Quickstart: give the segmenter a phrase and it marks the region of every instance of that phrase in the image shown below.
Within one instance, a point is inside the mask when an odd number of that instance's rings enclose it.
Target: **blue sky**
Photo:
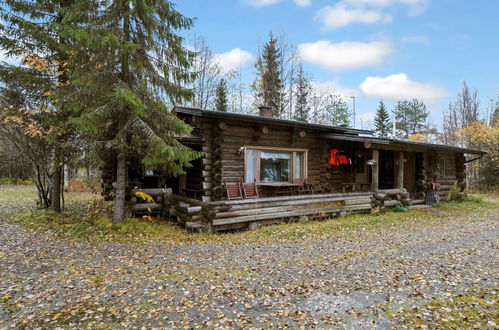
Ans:
[[[397,100],[416,97],[424,100],[431,112],[431,122],[439,127],[442,115],[450,100],[455,98],[464,81],[477,89],[484,111],[491,99],[499,94],[499,0],[255,0],[177,0],[177,9],[187,16],[197,18],[195,26],[191,32],[204,37],[227,68],[242,65],[244,79],[250,82],[253,78],[254,70],[252,65],[260,43],[268,38],[269,31],[286,33],[288,41],[297,46],[307,71],[313,74],[315,80],[335,90],[345,96],[355,95],[357,112],[364,121],[372,118],[380,98],[392,109]]]

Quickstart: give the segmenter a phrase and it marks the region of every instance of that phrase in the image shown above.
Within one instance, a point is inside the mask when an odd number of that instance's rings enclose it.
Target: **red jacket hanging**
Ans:
[[[331,150],[330,151],[330,158],[328,163],[334,166],[338,166],[340,165],[340,161],[338,156],[338,152],[339,153],[343,152],[343,150],[333,149]]]
[[[346,155],[343,154],[338,157],[339,158],[339,162],[341,165],[348,164],[349,164],[349,163],[348,159]]]
[[[334,166],[344,165],[349,163],[347,156],[345,155],[343,150],[333,149],[331,150],[330,151],[330,158],[328,162],[330,164]]]

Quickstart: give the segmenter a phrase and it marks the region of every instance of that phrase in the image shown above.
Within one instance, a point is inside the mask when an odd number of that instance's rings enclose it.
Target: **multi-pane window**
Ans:
[[[256,180],[257,182],[274,183],[292,182],[293,180],[306,178],[306,163],[307,151],[303,149],[268,148],[248,147],[245,150],[245,182],[252,182]]]

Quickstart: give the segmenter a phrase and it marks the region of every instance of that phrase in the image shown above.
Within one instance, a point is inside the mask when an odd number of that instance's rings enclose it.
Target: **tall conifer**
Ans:
[[[122,221],[125,216],[125,197],[128,163],[133,158],[175,175],[184,173],[184,169],[199,155],[177,141],[177,137],[190,134],[191,128],[168,111],[167,102],[176,103],[192,97],[192,91],[183,87],[194,79],[194,75],[189,71],[194,54],[182,46],[183,39],[177,32],[191,27],[194,22],[177,11],[171,2],[163,0],[109,0],[104,2],[95,0],[91,6],[92,10],[85,23],[68,35],[75,47],[72,51],[73,57],[72,75],[74,99],[86,112],[77,122],[79,127],[90,135],[102,154],[113,154],[116,159],[116,188],[114,214],[114,221]]]
[[[307,76],[303,68],[303,64],[301,62],[298,67],[298,71],[296,81],[296,96],[294,116],[294,120],[299,121],[307,122],[309,115],[309,97],[312,89],[311,85],[310,80]]]
[[[228,108],[227,99],[227,85],[226,81],[223,77],[218,84],[216,89],[215,110],[227,112]]]
[[[387,137],[389,136],[391,131],[392,131],[392,122],[390,118],[390,116],[382,100],[380,100],[378,108],[374,120],[375,132],[377,136],[382,137]]]
[[[254,93],[255,100],[262,101],[264,105],[272,107],[273,117],[279,117],[282,115],[284,108],[283,102],[284,92],[284,83],[281,78],[282,74],[281,66],[282,58],[282,53],[278,45],[278,41],[271,32],[268,40],[263,46],[263,50],[261,56],[259,57],[255,66],[257,70],[257,77],[252,86]]]

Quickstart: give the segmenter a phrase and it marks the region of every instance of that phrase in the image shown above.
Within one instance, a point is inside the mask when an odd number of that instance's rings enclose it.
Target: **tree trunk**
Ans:
[[[51,209],[56,212],[61,212],[61,188],[63,171],[63,167],[60,160],[60,152],[56,150],[56,154],[54,160],[54,171],[51,178]]]
[[[127,169],[126,158],[125,154],[122,151],[117,158],[117,166],[115,194],[115,199],[113,219],[114,222],[122,222],[125,217],[125,208],[126,206],[125,201]]]

